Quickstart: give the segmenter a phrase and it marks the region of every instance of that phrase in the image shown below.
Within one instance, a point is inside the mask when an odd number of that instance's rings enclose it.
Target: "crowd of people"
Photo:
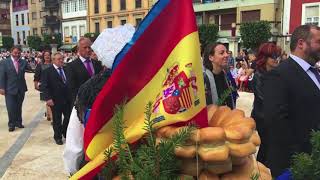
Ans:
[[[273,176],[280,176],[290,165],[290,157],[297,152],[310,152],[309,135],[311,130],[320,128],[319,120],[317,113],[320,108],[320,76],[319,72],[320,48],[320,28],[312,25],[304,25],[299,27],[292,33],[290,48],[291,52],[289,56],[278,46],[271,42],[262,43],[256,51],[240,50],[238,57],[233,57],[233,53],[222,44],[218,43],[208,45],[203,53],[204,79],[206,100],[207,104],[226,105],[232,109],[236,108],[236,101],[239,96],[238,91],[254,92],[254,101],[251,117],[255,119],[258,132],[262,140],[257,159],[271,169]],[[52,55],[51,51],[35,52],[22,52],[20,48],[16,46],[12,48],[11,52],[0,52],[0,94],[5,96],[9,119],[8,126],[10,132],[23,127],[21,112],[25,93],[27,89],[24,74],[31,62],[36,64],[34,79],[34,88],[40,91],[40,100],[45,102],[47,109],[46,115],[48,121],[52,120],[55,142],[59,145],[63,144],[62,138],[69,138],[69,144],[65,151],[65,158],[70,158],[66,161],[69,173],[75,173],[79,168],[83,158],[82,140],[78,136],[83,136],[83,125],[87,118],[87,113],[100,89],[111,74],[98,60],[91,48],[92,42],[87,38],[81,38],[78,43],[77,53],[65,53],[57,52]],[[67,133],[70,115],[73,126],[78,128],[72,130],[76,134]]]

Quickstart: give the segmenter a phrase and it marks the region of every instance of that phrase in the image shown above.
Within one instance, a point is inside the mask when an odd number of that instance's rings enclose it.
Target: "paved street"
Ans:
[[[17,180],[50,179],[54,180],[66,179],[67,175],[64,171],[62,158],[63,146],[59,146],[54,143],[53,137],[53,131],[50,123],[44,116],[44,103],[40,102],[38,92],[33,89],[33,74],[26,74],[29,90],[26,95],[23,106],[23,122],[26,128],[22,129],[16,129],[13,133],[9,133],[7,127],[8,118],[5,106],[4,97],[0,95],[0,178],[4,180]],[[239,109],[244,109],[248,117],[250,114],[252,105],[253,95],[248,93],[241,93],[237,104]]]

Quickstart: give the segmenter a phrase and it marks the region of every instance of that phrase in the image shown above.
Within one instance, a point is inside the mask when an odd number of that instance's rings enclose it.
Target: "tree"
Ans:
[[[253,22],[245,23],[241,24],[240,28],[241,38],[243,42],[244,47],[256,50],[260,45],[261,44],[268,41],[272,36],[271,31],[271,25],[269,22],[265,21],[260,21],[258,22]]]
[[[215,43],[218,38],[218,34],[219,28],[217,25],[213,24],[209,24],[207,25],[203,24],[198,27],[199,36],[201,45],[201,48],[202,52],[207,45],[211,43]]]
[[[29,47],[38,51],[40,50],[40,48],[42,41],[41,43],[41,38],[38,36],[29,36],[28,35],[27,40]]]
[[[87,33],[83,36],[89,38],[93,43],[99,35],[99,33]]]
[[[59,48],[62,44],[62,37],[60,33],[56,33],[54,34],[44,34],[43,37],[43,46],[47,46],[51,44],[57,44]]]
[[[14,39],[12,37],[8,36],[4,36],[2,37],[3,45],[2,47],[8,49],[6,50],[10,50],[14,45]]]

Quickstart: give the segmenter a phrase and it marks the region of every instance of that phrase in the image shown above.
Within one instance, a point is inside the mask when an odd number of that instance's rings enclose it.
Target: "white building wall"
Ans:
[[[63,1],[61,5],[62,13],[62,19],[74,18],[81,17],[86,17],[87,15],[87,1],[85,0],[70,0],[68,1]]]
[[[20,43],[20,45],[24,45],[23,42],[23,32],[25,32],[25,41],[27,41],[27,37],[29,36],[30,27],[29,26],[28,16],[29,10],[20,11],[16,12],[12,12],[12,8],[10,8],[11,18],[11,33],[14,40],[14,44],[17,45],[18,45],[18,41],[17,32],[19,32],[19,36],[21,40]],[[21,14],[24,14],[24,25],[22,25],[22,21]],[[18,27],[16,24],[16,15],[18,15]]]
[[[74,21],[62,22],[62,26],[63,40],[65,42],[67,36],[68,39],[71,35],[73,39],[72,43],[76,43],[80,38],[82,36],[86,33],[87,33],[87,24],[86,20],[76,20]],[[80,32],[80,29],[82,29],[82,32]],[[73,32],[75,29],[75,33]]]

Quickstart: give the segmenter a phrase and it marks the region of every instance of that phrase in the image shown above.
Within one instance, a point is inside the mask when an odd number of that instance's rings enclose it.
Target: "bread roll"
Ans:
[[[163,127],[157,130],[156,135],[157,137],[162,138],[167,138],[166,135],[167,131],[171,131],[175,129],[177,127],[171,126],[166,126],[164,127]]]
[[[225,142],[226,138],[225,131],[220,127],[208,127],[200,129],[200,144],[207,144],[221,142]]]
[[[176,156],[184,158],[191,158],[195,157],[196,153],[196,148],[193,144],[192,146],[184,146],[176,147],[174,151]]]
[[[204,169],[213,174],[221,174],[232,171],[232,163],[230,158],[228,158],[228,160],[221,162],[205,162],[204,165]]]
[[[240,166],[235,166],[233,167],[233,171],[225,174],[221,176],[221,180],[247,180],[251,179],[251,176],[256,173],[259,173],[260,177],[259,179],[262,180],[271,180],[271,174],[266,173],[262,166],[260,171],[260,165],[258,165],[259,168],[257,168],[256,164],[258,163],[250,156],[245,164],[244,164]],[[263,168],[263,172],[262,170]]]
[[[251,128],[247,126],[240,124],[236,126],[232,126],[224,128],[226,135],[226,137],[227,141],[235,143],[244,143],[248,142],[250,138],[253,133],[254,130]]]
[[[220,106],[213,115],[209,122],[209,126],[214,127],[218,127],[216,126],[220,127],[222,125],[220,125],[225,118],[231,111],[231,109],[229,107],[225,106]]]
[[[197,161],[194,157],[194,159],[181,159],[182,161],[182,165],[180,169],[180,173],[183,174],[187,175],[196,176],[201,172],[204,166],[202,161],[200,159],[197,164]]]
[[[231,156],[232,164],[234,166],[239,166],[244,164],[249,160],[249,156],[243,157],[239,157]]]
[[[239,121],[242,121],[245,116],[245,115],[244,111],[237,109],[235,109],[231,111],[225,118],[222,122],[221,125],[221,127],[225,127],[232,123]]]
[[[219,107],[213,104],[207,106],[208,118],[208,122],[212,117],[214,113],[215,113],[218,108]]]
[[[252,142],[255,146],[260,146],[261,142],[260,136],[259,136],[257,131],[255,131],[250,138],[251,139],[248,141]]]
[[[219,177],[215,174],[213,174],[207,171],[202,171],[200,175],[199,180],[219,180]]]
[[[252,143],[250,142],[242,144],[237,144],[228,142],[227,145],[228,146],[230,151],[230,155],[236,157],[245,157],[250,155],[256,153],[256,146]]]
[[[229,155],[229,148],[225,145],[220,145],[209,147],[211,146],[205,146],[201,145],[198,150],[198,153],[201,159],[206,162],[218,161],[225,161],[228,159]]]

